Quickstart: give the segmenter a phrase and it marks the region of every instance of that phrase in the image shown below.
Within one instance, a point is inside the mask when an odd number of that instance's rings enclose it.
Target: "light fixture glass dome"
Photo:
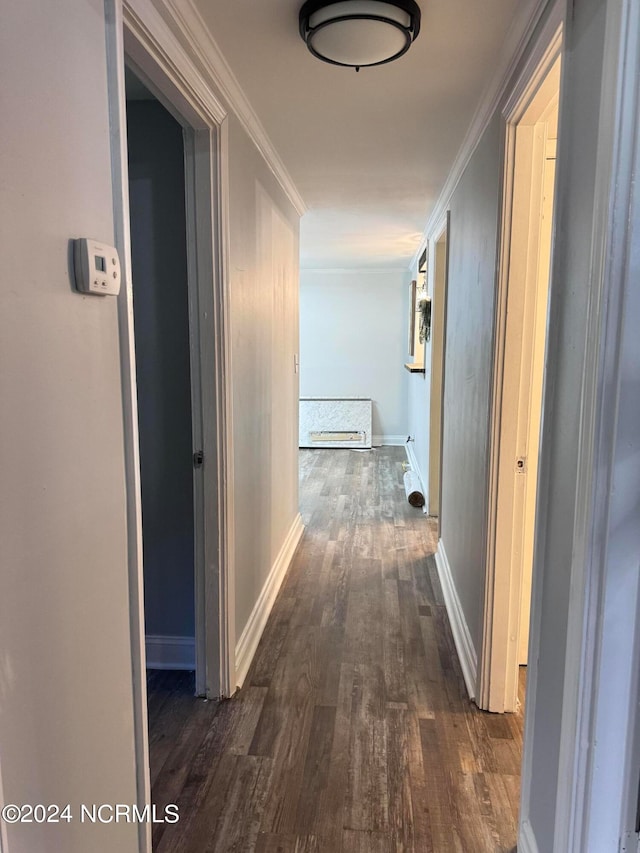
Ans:
[[[312,53],[328,63],[357,68],[381,64],[392,61],[405,53],[417,36],[420,28],[420,9],[413,0],[314,0],[308,0],[301,9],[299,19],[301,36]]]

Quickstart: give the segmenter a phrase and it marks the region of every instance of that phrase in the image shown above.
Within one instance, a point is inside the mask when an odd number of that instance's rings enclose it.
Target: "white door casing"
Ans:
[[[561,30],[556,27],[534,67],[517,84],[505,108],[506,130],[503,208],[497,302],[493,382],[484,622],[477,696],[479,707],[496,712],[516,711],[518,698],[518,667],[523,657],[520,639],[520,625],[523,610],[530,598],[537,471],[537,439],[540,425],[551,233],[543,233],[543,208],[548,134],[555,135],[552,118],[557,105],[560,74]],[[528,634],[528,620],[523,625],[523,634]]]
[[[125,439],[130,607],[138,802],[142,806],[150,802],[146,693],[140,466],[138,444],[134,327],[129,222],[124,71],[125,58],[185,129],[185,164],[190,291],[190,323],[192,331],[192,380],[201,401],[202,421],[197,425],[206,463],[201,481],[196,480],[197,497],[204,511],[196,522],[196,550],[202,571],[196,574],[196,648],[201,692],[212,697],[231,694],[235,688],[235,649],[233,547],[233,483],[230,322],[227,280],[228,236],[228,146],[227,113],[155,6],[146,0],[106,0],[107,50],[116,244],[122,260],[123,284],[118,300]],[[151,849],[150,825],[139,824],[139,849],[148,853]]]

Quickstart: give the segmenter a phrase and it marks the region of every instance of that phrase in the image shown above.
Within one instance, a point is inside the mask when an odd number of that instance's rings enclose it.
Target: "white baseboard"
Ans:
[[[454,583],[443,542],[439,540],[435,558],[446,607],[456,648],[460,662],[466,687],[470,698],[475,698],[477,675],[477,655]]]
[[[401,435],[372,435],[372,442],[373,446],[401,446],[405,444],[406,440],[406,433]]]
[[[428,514],[428,497],[423,479],[415,453],[413,442],[408,442],[405,438],[404,444],[408,460],[412,471],[417,475],[420,485],[422,493],[425,499],[424,507],[422,508],[425,515]]]
[[[521,823],[517,848],[520,853],[539,853],[539,850],[532,827],[528,819]]]
[[[413,442],[404,440],[404,443],[407,456],[410,466],[417,476],[420,482],[421,487],[426,498],[426,493],[424,489],[424,484],[415,453]]]
[[[179,636],[153,635],[147,635],[145,639],[146,653],[146,669],[174,670],[195,670],[195,638]]]
[[[304,531],[304,526],[299,513],[293,523],[272,568],[236,647],[236,685],[241,688],[248,671],[279,590]]]

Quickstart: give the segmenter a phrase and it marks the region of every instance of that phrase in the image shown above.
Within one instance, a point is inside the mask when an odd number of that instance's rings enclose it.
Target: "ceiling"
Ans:
[[[422,29],[410,51],[394,63],[356,71],[319,62],[308,51],[298,33],[299,0],[196,0],[197,6],[308,207],[301,226],[301,266],[311,268],[407,267],[419,245],[423,230],[465,136],[520,0],[419,0],[422,12]]]

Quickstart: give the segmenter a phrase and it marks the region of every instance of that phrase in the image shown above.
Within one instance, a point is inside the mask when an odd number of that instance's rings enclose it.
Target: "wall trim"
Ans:
[[[465,683],[470,699],[475,699],[477,672],[477,655],[457,592],[442,539],[440,539],[435,555],[435,560],[441,584],[447,612]]]
[[[412,259],[409,269],[413,270],[417,268],[418,259],[444,215],[454,192],[490,120],[500,105],[506,90],[527,48],[535,30],[546,8],[549,4],[548,0],[529,0],[520,4],[520,8],[507,33],[495,64],[495,72],[484,91],[475,113],[440,194],[427,221],[421,241]],[[563,0],[553,0],[551,17],[558,26],[562,23],[564,8]]]
[[[131,43],[130,34],[134,34],[137,42],[145,46],[146,52],[160,59],[163,67],[171,69],[171,80],[176,90],[170,101],[142,69],[136,67],[135,72],[150,90],[181,124],[179,113],[180,99],[193,105],[195,95],[199,104],[206,106],[206,118],[211,118],[220,125],[227,115],[227,109],[215,95],[204,78],[195,68],[191,57],[178,38],[162,17],[152,0],[119,0],[123,6],[125,28],[125,53],[127,53],[127,42]]]
[[[197,8],[191,0],[157,0],[158,4],[169,17],[173,26],[177,29],[191,52],[242,125],[262,155],[286,195],[300,216],[307,212],[307,207],[291,176],[241,87],[231,68]]]
[[[537,843],[530,821],[525,819],[520,828],[520,832],[518,840],[518,850],[521,853],[539,853],[539,849]]]
[[[414,448],[414,442],[404,439],[403,443],[405,447],[406,452],[409,463],[412,469],[417,476],[419,480],[423,493],[426,498],[426,493],[423,475],[420,469]]]
[[[132,691],[136,785],[136,801],[140,808],[151,802],[151,782],[149,768],[149,735],[147,702],[141,489],[134,330],[133,325],[133,296],[131,284],[131,258],[127,169],[128,152],[126,143],[125,46],[124,0],[109,0],[104,4],[111,160],[112,169],[114,240],[121,256],[123,285],[117,299],[123,415],[127,536],[127,561]],[[140,823],[138,827],[138,848],[141,853],[152,853],[151,825]]]
[[[236,684],[238,688],[242,686],[256,651],[263,632],[281,586],[296,550],[304,532],[304,526],[299,512],[294,520],[268,576],[257,601],[237,644],[236,651]]]
[[[191,637],[164,635],[147,635],[145,639],[146,657],[146,669],[175,670],[195,670],[196,654],[195,638]]]
[[[372,443],[374,447],[383,446],[403,446],[406,442],[406,434],[405,433],[398,435],[389,434],[379,435],[372,435]]]
[[[557,58],[561,55],[563,48],[563,5],[557,2],[553,8],[553,12],[549,17],[536,40],[536,44],[530,49],[516,80],[510,88],[508,97],[506,89],[502,110],[502,114],[508,122],[518,123],[526,112]]]

